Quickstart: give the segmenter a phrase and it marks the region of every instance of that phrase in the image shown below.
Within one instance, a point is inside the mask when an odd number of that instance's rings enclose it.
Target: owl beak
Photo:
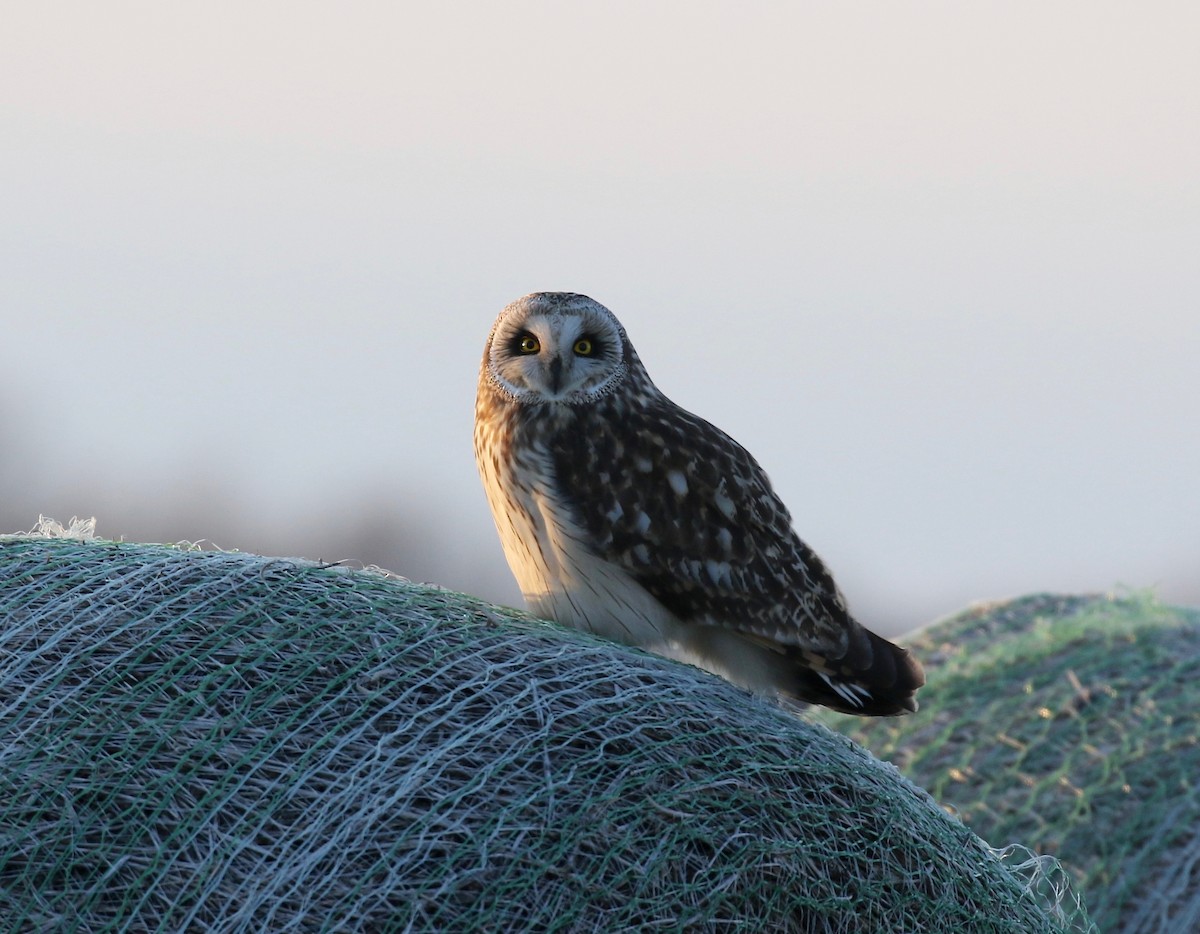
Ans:
[[[550,386],[556,395],[560,392],[562,384],[562,376],[563,362],[561,357],[555,356],[549,363]]]

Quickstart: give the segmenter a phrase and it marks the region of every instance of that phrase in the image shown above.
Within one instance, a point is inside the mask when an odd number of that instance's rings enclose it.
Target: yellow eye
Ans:
[[[587,338],[581,338],[575,342],[573,349],[575,354],[582,356],[589,356],[593,354],[594,350],[594,346],[591,340]]]
[[[540,343],[537,338],[530,334],[526,334],[520,340],[519,345],[519,349],[522,354],[535,354],[539,352],[540,348]]]

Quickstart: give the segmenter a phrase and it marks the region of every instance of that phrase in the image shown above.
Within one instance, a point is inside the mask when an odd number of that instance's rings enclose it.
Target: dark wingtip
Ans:
[[[868,631],[871,651],[871,665],[858,676],[863,681],[875,700],[880,712],[867,715],[886,716],[914,713],[920,708],[915,694],[925,683],[925,673],[920,663],[908,650]]]
[[[846,656],[823,672],[813,667],[810,660],[799,654],[795,659],[793,690],[787,693],[797,700],[827,707],[840,712],[863,716],[897,716],[916,712],[919,707],[915,694],[926,682],[922,666],[907,650],[863,628],[862,637]]]

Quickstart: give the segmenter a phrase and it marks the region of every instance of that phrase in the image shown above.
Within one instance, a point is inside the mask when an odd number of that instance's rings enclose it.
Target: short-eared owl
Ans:
[[[752,455],[721,430],[674,404],[653,384],[615,315],[588,297],[571,293],[533,293],[511,304],[497,317],[485,347],[476,401],[475,446],[477,462],[507,560],[531,609],[541,616],[698,665],[756,691],[863,715],[891,715],[916,710],[915,691],[925,682],[921,666],[902,649],[867,630],[853,618],[826,567],[792,530],[790,516]]]

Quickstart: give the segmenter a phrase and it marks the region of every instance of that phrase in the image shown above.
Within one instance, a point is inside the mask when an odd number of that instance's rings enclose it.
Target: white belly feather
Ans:
[[[757,691],[773,694],[780,658],[719,626],[680,622],[624,569],[595,554],[585,543],[586,537],[548,485],[547,458],[526,451],[516,466],[525,482],[518,482],[513,474],[514,465],[502,458],[480,457],[481,474],[505,556],[531,611],[538,616],[700,667]]]
[[[673,616],[623,569],[594,554],[585,543],[585,536],[547,486],[542,470],[521,471],[524,477],[534,481],[528,486],[484,469],[484,484],[507,561],[532,612],[545,618],[663,654],[670,654],[680,626]]]

